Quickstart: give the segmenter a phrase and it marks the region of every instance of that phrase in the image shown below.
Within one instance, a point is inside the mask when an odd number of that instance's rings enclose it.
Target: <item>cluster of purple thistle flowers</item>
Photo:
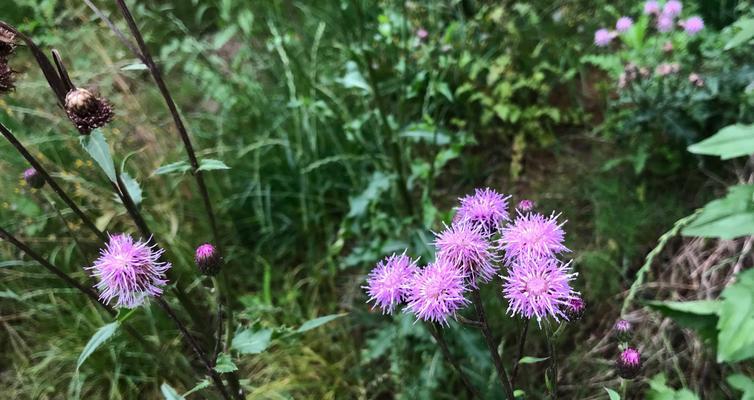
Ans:
[[[638,376],[641,371],[642,363],[640,352],[634,347],[629,346],[628,343],[632,336],[633,325],[625,319],[621,319],[616,322],[614,326],[614,331],[616,339],[620,342],[621,351],[616,362],[616,369],[620,377],[624,379],[632,379]]]
[[[584,310],[584,303],[571,285],[577,274],[573,272],[569,263],[558,260],[558,254],[570,251],[563,244],[565,233],[556,213],[548,216],[533,211],[534,204],[528,200],[521,201],[517,207],[515,220],[508,214],[509,197],[488,188],[476,190],[474,194],[461,198],[457,213],[451,225],[436,235],[434,243],[436,250],[436,260],[421,269],[406,253],[394,254],[378,262],[369,275],[365,287],[370,302],[387,314],[392,314],[398,306],[405,304],[404,311],[412,314],[419,320],[447,325],[456,313],[468,305],[467,293],[495,279],[504,264],[507,273],[502,277],[502,292],[508,303],[508,313],[528,319],[535,318],[540,322],[545,318],[572,320],[581,316]]]
[[[695,35],[704,29],[704,22],[702,18],[698,16],[692,16],[684,20],[678,20],[683,9],[682,3],[677,0],[669,0],[661,6],[659,2],[654,0],[650,0],[645,2],[643,10],[644,14],[654,19],[654,25],[658,32],[666,33],[672,31],[676,26],[682,28],[687,35],[691,36]],[[603,27],[594,32],[594,44],[599,47],[607,47],[616,38],[621,34],[630,30],[634,26],[634,21],[631,17],[625,16],[621,16],[616,22],[614,31]]]

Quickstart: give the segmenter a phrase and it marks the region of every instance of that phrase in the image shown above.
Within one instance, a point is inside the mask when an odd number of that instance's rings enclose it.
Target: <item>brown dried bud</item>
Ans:
[[[5,94],[14,90],[15,89],[14,78],[14,71],[10,67],[4,59],[0,59],[0,94]]]
[[[76,88],[67,94],[65,100],[65,107],[67,115],[77,128],[81,134],[88,135],[94,129],[104,126],[112,120],[113,116],[113,110],[111,105],[104,99],[83,88]]]
[[[16,45],[16,35],[12,32],[0,27],[0,58],[6,58],[14,52]]]

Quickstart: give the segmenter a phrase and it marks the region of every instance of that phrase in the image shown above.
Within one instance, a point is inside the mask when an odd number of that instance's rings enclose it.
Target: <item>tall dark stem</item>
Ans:
[[[470,396],[470,398],[481,398],[481,397],[475,388],[468,379],[466,375],[462,370],[460,365],[450,352],[449,347],[443,336],[442,327],[438,326],[438,324],[426,323],[425,325],[427,329],[431,334],[440,348],[446,360],[457,372],[463,384]]]
[[[558,397],[558,370],[557,357],[555,345],[555,336],[548,320],[546,323],[547,339],[547,343],[550,355],[550,367],[552,379],[552,384],[551,399],[556,400]]]
[[[498,377],[508,400],[514,400],[515,398],[512,386],[499,354],[492,334],[487,321],[486,315],[480,294],[478,289],[471,290],[472,301],[477,314],[477,319],[481,324],[481,329],[494,365],[497,371]]]
[[[195,353],[206,369],[214,384],[226,400],[232,400],[218,373],[213,369],[212,364],[205,353],[169,305],[165,300],[158,298],[157,302],[173,321],[181,333],[183,337]]]
[[[530,323],[530,319],[526,318],[523,323],[523,327],[519,336],[517,357],[515,361],[513,370],[511,374],[511,384],[515,389],[515,384],[520,364],[520,361],[523,356],[524,349],[529,327]]]
[[[73,201],[57,183],[52,178],[45,168],[41,164],[15,137],[9,129],[0,123],[0,131],[3,135],[18,151],[27,161],[45,180],[50,187],[83,222],[102,242],[106,242],[108,238],[102,231],[98,229],[94,223]]]

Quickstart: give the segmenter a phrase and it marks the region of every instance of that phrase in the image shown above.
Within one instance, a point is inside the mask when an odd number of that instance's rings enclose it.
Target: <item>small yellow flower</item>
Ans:
[[[84,164],[84,162],[80,159],[76,159],[74,164],[76,168],[81,168]]]

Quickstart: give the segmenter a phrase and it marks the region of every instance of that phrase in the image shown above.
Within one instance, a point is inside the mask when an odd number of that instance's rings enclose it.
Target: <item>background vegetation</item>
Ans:
[[[406,314],[388,318],[370,309],[362,290],[365,273],[384,255],[409,247],[431,260],[432,233],[450,220],[456,198],[484,185],[563,213],[581,290],[589,307],[585,319],[568,327],[559,343],[562,368],[559,389],[563,399],[607,398],[603,387],[619,386],[611,365],[618,351],[608,342],[611,326],[622,314],[637,326],[636,340],[647,359],[642,377],[632,386],[629,398],[680,399],[682,387],[704,399],[740,399],[741,392],[723,377],[754,372],[751,363],[718,364],[714,347],[705,346],[702,337],[645,305],[648,300],[715,300],[738,271],[751,267],[751,236],[733,240],[668,237],[651,259],[644,260],[666,230],[738,181],[751,182],[751,164],[740,159],[724,163],[687,152],[686,147],[734,123],[754,123],[752,46],[725,47],[742,29],[731,25],[753,15],[750,1],[688,1],[684,7],[703,16],[708,28],[689,42],[677,43],[673,59],[704,75],[707,87],[695,91],[681,75],[678,90],[659,93],[653,84],[637,89],[639,98],[617,89],[618,76],[628,60],[652,65],[660,57],[655,42],[607,53],[592,46],[593,31],[625,14],[640,14],[640,1],[268,1],[193,0],[128,3],[167,79],[202,158],[222,160],[231,169],[208,171],[211,194],[219,213],[238,328],[236,333],[272,331],[266,351],[234,359],[250,398],[375,399],[455,399],[462,388],[428,334]],[[148,354],[120,334],[76,369],[78,356],[94,332],[106,323],[92,304],[3,242],[0,269],[0,389],[6,398],[159,398],[165,381],[182,394],[196,385],[188,357],[168,320],[145,307],[131,319],[164,352]],[[193,269],[193,248],[210,239],[201,203],[183,163],[185,157],[169,115],[147,72],[85,4],[70,0],[18,0],[3,9],[1,18],[31,35],[41,47],[59,49],[76,84],[94,88],[116,106],[116,118],[105,133],[118,159],[143,188],[142,213],[165,247],[190,295],[204,300],[206,283]],[[114,199],[104,177],[78,144],[78,135],[59,108],[28,53],[22,48],[10,64],[18,71],[16,92],[0,99],[0,119],[43,161],[103,230],[136,232],[120,203]],[[100,243],[47,191],[30,189],[19,179],[26,163],[6,144],[0,145],[0,214],[5,228],[20,235],[60,266],[83,279],[80,267],[91,262]],[[497,387],[480,334],[453,324],[448,335],[458,356],[467,360],[473,380],[495,399]],[[518,327],[493,289],[487,287],[494,329],[504,344],[514,342]],[[521,381],[531,399],[544,397],[539,365],[522,365]],[[324,326],[294,336],[290,333],[312,317],[348,313]],[[543,340],[534,336],[527,355],[540,358],[547,353]],[[96,2],[121,27],[125,26],[111,3]],[[633,301],[623,303],[640,269],[650,277],[631,289]]]

